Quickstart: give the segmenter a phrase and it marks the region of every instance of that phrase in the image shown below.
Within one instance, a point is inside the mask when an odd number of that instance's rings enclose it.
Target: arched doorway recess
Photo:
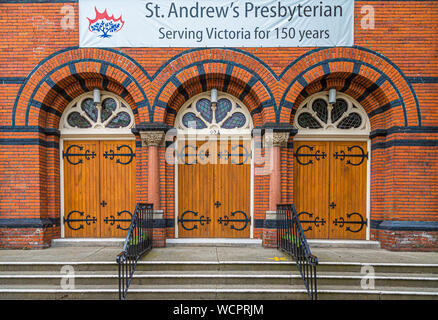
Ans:
[[[369,230],[368,226],[370,206],[369,201],[370,171],[370,123],[366,113],[359,103],[347,95],[333,92],[331,100],[329,91],[323,91],[308,97],[299,107],[295,115],[294,124],[298,131],[294,139],[294,202],[307,237],[319,239],[339,239],[362,240],[369,239]]]
[[[136,193],[136,149],[135,138],[131,131],[134,126],[134,116],[130,107],[123,99],[116,95],[105,91],[94,90],[78,97],[70,103],[64,112],[60,120],[61,144],[60,160],[61,168],[61,229],[62,237],[69,238],[121,238],[125,236],[130,224],[131,217],[135,209]]]
[[[198,95],[187,101],[178,112],[175,123],[178,132],[176,148],[175,175],[175,182],[176,198],[175,205],[177,214],[175,218],[176,234],[178,238],[253,238],[253,164],[251,131],[253,127],[252,120],[249,112],[242,102],[229,94],[213,90]]]

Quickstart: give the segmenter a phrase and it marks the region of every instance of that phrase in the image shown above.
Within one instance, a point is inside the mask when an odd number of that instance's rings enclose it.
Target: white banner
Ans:
[[[354,0],[287,0],[283,1],[259,0],[114,0],[79,0],[79,30],[81,47],[311,47],[334,46],[354,46]]]

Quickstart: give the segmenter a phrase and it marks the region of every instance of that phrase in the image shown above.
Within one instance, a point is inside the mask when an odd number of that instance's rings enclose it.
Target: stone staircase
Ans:
[[[167,261],[163,260],[139,261],[128,295],[128,299],[219,299],[234,300],[238,299],[257,300],[308,299],[302,280],[293,261],[283,261],[284,258],[279,261]],[[110,261],[86,262],[0,262],[0,299],[118,299],[118,274],[117,263]],[[394,263],[374,263],[366,264],[358,262],[322,262],[318,265],[318,298],[322,300],[329,299],[438,299],[438,264]],[[73,285],[66,280],[68,270],[74,272],[74,288],[63,288],[60,284]],[[374,289],[364,276],[371,276],[370,271],[374,271]]]

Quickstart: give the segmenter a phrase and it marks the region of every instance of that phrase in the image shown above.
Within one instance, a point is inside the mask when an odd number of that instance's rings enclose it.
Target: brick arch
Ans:
[[[291,112],[290,123],[293,124],[296,111],[304,100],[308,97],[316,93],[334,88],[339,92],[345,93],[355,99],[365,110],[369,118],[372,130],[395,126],[404,126],[404,119],[397,117],[389,117],[384,113],[391,108],[395,111],[401,112],[401,104],[396,105],[390,101],[389,97],[396,95],[396,93],[391,91],[392,87],[382,87],[376,86],[371,80],[359,75],[342,72],[335,72],[321,77],[308,84],[299,94],[294,104],[294,107]]]
[[[254,71],[240,64],[229,61],[203,61],[190,64],[179,70],[166,81],[158,92],[154,101],[155,113],[154,120],[169,123],[167,124],[172,125],[178,111],[185,102],[192,97],[200,93],[216,88],[220,91],[230,94],[242,101],[249,110],[253,119],[254,125],[260,125],[275,118],[275,112],[276,106],[275,99],[268,84]]]
[[[114,50],[106,49],[89,49],[67,48],[48,57],[38,64],[26,79],[21,88],[14,104],[12,126],[36,126],[47,125],[51,128],[57,128],[60,115],[68,103],[91,86],[97,87],[121,95],[131,106],[139,122],[144,121],[150,116],[149,102],[145,90],[150,83],[149,77],[137,63],[125,55]]]
[[[331,85],[345,91],[350,91],[351,95],[363,104],[371,118],[381,113],[381,121],[371,120],[373,129],[390,127],[394,125],[409,126],[421,126],[421,114],[415,93],[404,75],[398,67],[388,59],[368,49],[357,47],[351,48],[329,48],[310,51],[295,61],[282,73],[282,80],[288,84],[280,102],[278,117],[283,121],[290,122],[298,105],[302,100],[302,96],[308,94],[307,90],[313,90],[318,87]]]
[[[96,73],[89,73],[85,74],[76,74],[62,79],[57,85],[56,90],[52,88],[50,90],[46,95],[42,103],[43,108],[40,109],[39,126],[47,128],[58,128],[60,118],[66,107],[77,97],[85,93],[92,91],[97,88],[103,91],[111,92],[123,98],[130,106],[134,114],[136,123],[140,122],[138,109],[132,96],[124,87],[113,79]]]

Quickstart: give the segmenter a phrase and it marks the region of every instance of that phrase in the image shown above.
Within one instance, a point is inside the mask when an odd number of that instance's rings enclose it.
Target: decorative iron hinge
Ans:
[[[180,162],[179,164],[191,165],[196,164],[197,160],[198,153],[197,152],[198,149],[197,146],[195,146],[188,144],[183,147],[177,155],[178,159],[179,157]],[[185,161],[185,157],[194,157],[194,161],[192,162],[187,162]],[[188,153],[186,154],[185,150],[190,148],[193,149],[195,153]]]
[[[250,221],[250,220],[244,211],[235,211],[230,214],[231,217],[233,217],[237,214],[239,213],[243,215],[245,217],[242,219],[231,219],[227,216],[221,217],[217,220],[221,225],[223,223],[224,226],[227,226],[230,222],[243,223],[243,226],[240,228],[236,228],[233,223],[230,227],[230,228],[238,231],[241,231],[245,229]]]
[[[82,219],[75,219],[71,218],[72,214],[77,213],[82,217],[84,216],[84,212],[76,211],[78,210],[72,210],[67,216],[67,218],[64,218],[64,222],[71,230],[75,230],[76,231],[84,228],[84,226],[85,225],[81,224],[77,227],[76,228],[71,225],[73,223],[80,222],[84,222],[88,225],[90,225],[96,223],[97,220],[96,217],[92,217],[89,215],[86,216],[85,219],[81,218]]]
[[[353,216],[358,216],[360,219],[360,221],[346,221],[343,217],[337,218],[333,221],[334,226],[339,226],[339,228],[343,228],[345,224],[355,224],[360,225],[358,229],[353,230],[349,227],[346,227],[346,231],[348,231],[354,233],[360,232],[363,228],[364,224],[366,227],[367,223],[367,219],[364,219],[362,215],[356,212],[352,212],[354,213],[347,214],[347,219],[348,219]]]
[[[231,153],[227,150],[221,151],[223,152],[218,153],[219,159],[227,161],[231,156],[231,164],[242,165],[247,163],[248,159],[251,159],[252,154],[251,153],[244,145],[240,144],[238,145],[232,145],[231,148]],[[244,157],[242,161],[238,162],[235,161],[235,157]],[[235,150],[239,148],[244,152],[238,153],[233,153],[234,149]]]
[[[93,159],[96,157],[96,153],[94,151],[90,153],[90,150],[87,150],[83,153],[70,153],[71,149],[76,148],[78,148],[80,152],[81,151],[85,148],[84,147],[76,145],[70,145],[65,152],[63,150],[63,158],[67,158],[66,159],[69,163],[73,165],[77,165],[83,162],[83,161],[84,160],[80,159],[76,162],[71,161],[70,157],[83,157],[87,160]]]
[[[326,155],[327,156],[325,152],[320,153],[319,149],[316,152],[312,153],[300,153],[300,149],[306,148],[310,150],[308,151],[312,151],[315,149],[312,147],[307,145],[303,145],[299,147],[298,147],[295,154],[293,155],[296,159],[299,164],[302,165],[308,165],[313,163],[313,160],[311,159],[306,162],[302,162],[299,157],[303,157],[316,158],[314,159],[318,161],[321,159],[325,159]]]
[[[342,161],[346,158],[349,157],[356,158],[360,158],[360,162],[354,163],[349,160],[347,160],[346,164],[348,165],[349,164],[353,166],[357,166],[361,165],[364,161],[366,159],[368,159],[368,152],[365,153],[365,152],[360,146],[356,145],[347,148],[348,152],[350,152],[354,149],[359,149],[361,152],[361,154],[347,154],[342,150],[339,152],[335,152],[334,154],[334,158]]]
[[[301,223],[304,224],[312,224],[316,227],[322,226],[326,224],[326,220],[324,218],[320,219],[319,217],[315,217],[315,219],[313,220],[303,220],[299,217],[302,215],[306,215],[312,218],[314,214],[303,211],[298,214],[298,217]],[[312,230],[312,226],[309,226],[307,229],[303,230],[304,232]]]
[[[185,216],[190,213],[192,213],[194,217],[197,217],[199,213],[189,210],[182,213],[181,218],[178,219],[178,221],[185,230],[190,231],[198,228],[198,226],[195,222],[198,222],[203,226],[205,222],[208,225],[211,221],[210,217],[204,217],[203,215],[201,216],[197,219],[186,219]],[[195,223],[191,228],[189,228],[184,224],[187,223]]]
[[[130,164],[135,156],[135,154],[130,146],[126,145],[120,145],[122,146],[117,146],[117,151],[119,151],[123,148],[127,148],[129,151],[129,153],[115,153],[114,150],[110,149],[109,151],[105,151],[104,155],[103,156],[107,159],[112,160],[116,157],[129,157],[129,159],[125,162],[123,162],[119,159],[115,160],[117,161],[115,162],[123,165],[127,165]]]
[[[113,215],[109,215],[111,216],[105,218],[104,221],[106,224],[110,224],[112,227],[115,223],[116,222],[123,222],[130,223],[132,219],[132,214],[131,212],[127,210],[124,210],[119,212],[118,211],[117,216],[120,217],[123,213],[127,213],[130,217],[129,219],[116,219]],[[119,223],[117,226],[117,229],[126,230],[130,229],[129,228],[129,223],[128,226],[125,228],[121,227]]]

